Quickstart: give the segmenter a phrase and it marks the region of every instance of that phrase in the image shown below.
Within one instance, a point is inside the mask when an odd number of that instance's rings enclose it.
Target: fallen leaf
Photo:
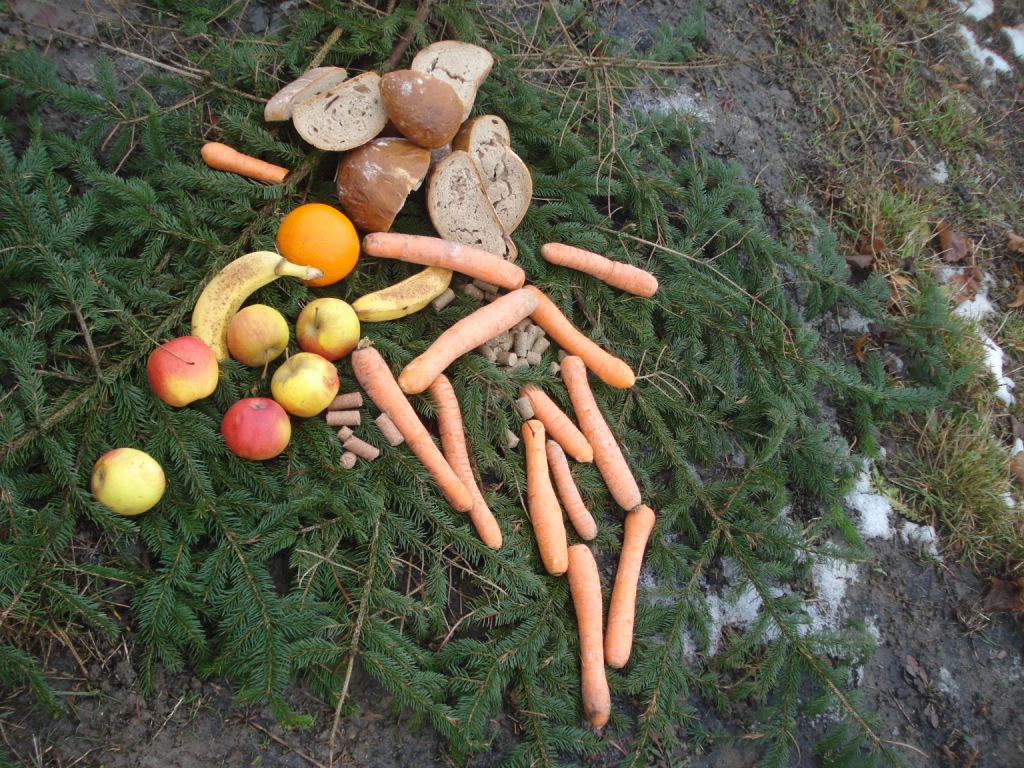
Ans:
[[[865,362],[866,358],[864,348],[869,338],[868,334],[863,334],[856,339],[853,345],[853,351],[856,358],[861,362]]]
[[[1024,253],[1024,237],[1012,232],[1008,233],[1008,246],[1009,250],[1018,253]]]
[[[1016,294],[1014,300],[1010,302],[1005,306],[1016,309],[1019,308],[1024,307],[1024,284],[1018,284],[1016,287]]]
[[[940,253],[940,257],[947,262],[951,263],[963,260],[969,254],[969,244],[966,238],[952,229],[945,220],[940,220],[936,226]]]
[[[901,119],[898,117],[894,117],[891,122],[890,130],[891,132],[891,136],[896,137],[901,133],[902,125]]]
[[[1024,440],[1024,421],[1022,421],[1015,416],[1011,416],[1011,424],[1012,434],[1014,438],[1019,438]]]
[[[951,286],[952,289],[950,297],[954,304],[958,305],[975,297],[982,275],[981,270],[976,267],[972,267],[951,275],[947,280],[947,284]]]
[[[952,90],[960,92],[968,92],[971,90],[970,86],[966,83],[959,83],[957,84],[953,84],[951,87]]]
[[[878,236],[864,232],[865,233],[861,233],[855,245],[855,249],[858,254],[863,254],[876,256],[886,250],[885,244]]]
[[[985,600],[985,610],[990,613],[1001,612],[1019,611],[1024,610],[1024,577],[1020,578],[1015,581],[1007,581],[992,577],[989,591]]]
[[[855,253],[853,254],[847,254],[845,257],[847,264],[851,267],[866,269],[870,268],[873,264],[874,258],[871,254],[859,253]]]
[[[912,284],[913,280],[901,274],[891,274],[888,278],[890,289],[890,302],[898,302],[902,296],[902,289]]]
[[[1024,450],[1021,450],[1012,456],[1009,463],[1011,472],[1019,484],[1024,485]]]
[[[940,722],[937,710],[933,702],[929,702],[924,709],[925,716],[928,717],[933,728],[939,728]]]

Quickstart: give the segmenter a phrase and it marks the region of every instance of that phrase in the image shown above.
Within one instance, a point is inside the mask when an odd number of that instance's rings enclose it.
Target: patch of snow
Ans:
[[[939,161],[931,170],[930,176],[936,183],[941,184],[945,183],[949,177],[948,169],[944,161]]]
[[[984,332],[979,331],[985,354],[985,362],[996,381],[996,387],[995,396],[1009,405],[1015,404],[1015,398],[1010,390],[1015,387],[1015,382],[1003,374],[1004,351]]]
[[[883,496],[872,491],[869,468],[865,465],[858,476],[853,490],[847,494],[844,500],[848,506],[858,513],[857,528],[863,538],[868,539],[874,538],[891,539],[893,534],[890,522],[890,516],[893,510],[889,501]]]
[[[743,628],[756,619],[762,606],[762,601],[759,594],[749,582],[738,595],[725,598],[719,595],[709,595],[707,599],[712,621],[710,636],[712,653],[718,653],[722,630],[728,626]]]
[[[851,309],[843,314],[843,326],[844,330],[856,333],[865,333],[869,332],[872,320]]]
[[[941,557],[937,548],[938,537],[934,526],[920,524],[905,520],[900,530],[901,540],[922,550],[932,559],[941,562]]]
[[[705,122],[713,122],[710,113],[698,103],[695,97],[681,88],[668,93],[660,92],[656,93],[637,91],[633,99],[635,106],[640,109],[651,114],[664,115],[679,113],[693,116]]]
[[[994,12],[994,4],[993,0],[970,0],[970,2],[962,5],[965,15],[971,18],[979,21],[985,19]]]
[[[965,26],[960,26],[960,32],[965,41],[968,53],[980,64],[984,67],[999,72],[1008,72],[1012,71],[1011,65],[995,51],[981,46],[977,41],[972,31]]]
[[[1009,37],[1014,53],[1017,58],[1024,58],[1024,27],[1019,28],[1015,27],[1003,26],[1002,30]]]
[[[960,698],[960,688],[949,669],[945,667],[940,667],[938,678],[938,686],[941,691],[955,700]]]
[[[811,566],[812,578],[817,594],[816,601],[809,603],[807,607],[811,620],[809,628],[815,631],[834,629],[839,625],[840,608],[845,596],[849,584],[856,582],[858,578],[858,569],[856,564],[842,561],[818,561]]]

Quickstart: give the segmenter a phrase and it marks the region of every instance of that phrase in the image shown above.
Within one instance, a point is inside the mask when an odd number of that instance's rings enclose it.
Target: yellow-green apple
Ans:
[[[245,459],[262,460],[273,458],[279,455],[289,443],[291,436],[291,425],[289,416],[281,405],[271,398],[252,397],[239,400],[229,407],[222,418],[221,431],[228,449],[233,453]]]
[[[360,338],[360,323],[355,310],[346,302],[338,298],[324,297],[310,302],[303,308],[296,320],[296,337],[301,350],[318,354],[330,361],[341,359],[350,353],[356,346]]]
[[[271,390],[273,398],[290,414],[301,417],[313,416],[326,409],[338,392],[340,384],[336,366],[321,355],[309,352],[300,352],[290,357],[278,367],[271,379]]]
[[[230,355],[239,362],[252,367],[262,367],[279,356],[287,347],[290,335],[289,326],[283,315],[276,308],[263,304],[253,304],[242,308],[230,319],[226,331],[226,342]]]
[[[127,516],[138,515],[153,507],[161,498],[165,489],[166,479],[161,465],[147,453],[137,449],[125,447],[109,450],[96,461],[91,476],[90,489],[96,500],[117,514]]]
[[[215,354],[206,342],[196,336],[181,336],[165,342],[151,352],[147,361],[147,378],[155,394],[167,404],[177,407],[184,406],[212,394],[217,385],[219,374],[218,362]]]

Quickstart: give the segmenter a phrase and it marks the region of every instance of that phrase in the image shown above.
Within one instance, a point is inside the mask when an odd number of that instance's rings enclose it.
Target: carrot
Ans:
[[[636,481],[611,430],[598,407],[587,377],[587,369],[582,359],[571,355],[564,358],[561,364],[561,373],[582,431],[593,448],[595,463],[615,501],[628,512],[641,504],[642,498]]]
[[[565,454],[562,448],[556,441],[549,439],[546,442],[546,455],[555,490],[569,520],[580,537],[585,540],[592,540],[596,535],[597,529],[595,520],[583,501],[573,477]]]
[[[513,326],[528,316],[537,304],[535,297],[527,289],[519,289],[496,299],[474,311],[450,327],[437,338],[426,351],[410,362],[399,374],[398,381],[402,391],[408,394],[416,394],[425,390],[436,377],[456,359]]]
[[[561,508],[551,482],[545,447],[545,432],[543,424],[535,419],[523,423],[522,431],[526,460],[526,478],[528,511],[542,561],[547,572],[556,576],[565,573],[567,566],[567,541]]]
[[[630,388],[635,382],[635,374],[626,362],[610,354],[582,333],[541,290],[533,286],[527,286],[524,290],[529,290],[537,296],[538,306],[530,315],[532,320],[538,325],[560,346],[566,351],[583,359],[587,366],[603,381],[611,386],[619,388]]]
[[[378,351],[371,346],[365,346],[361,343],[360,347],[351,353],[350,358],[353,371],[358,382],[368,396],[382,412],[386,413],[404,437],[409,447],[427,470],[434,478],[446,499],[459,512],[468,512],[473,506],[473,496],[448,463],[405,396],[401,391],[390,370]]]
[[[282,183],[289,172],[286,168],[281,167],[242,153],[227,145],[217,142],[208,142],[201,147],[201,157],[209,167],[219,170],[234,173],[249,178],[265,182]]]
[[[374,232],[363,237],[362,246],[364,253],[381,258],[388,258],[428,266],[437,266],[477,278],[510,290],[520,289],[525,284],[525,273],[521,267],[494,254],[479,248],[434,237],[413,235],[391,232]]]
[[[642,505],[627,514],[625,519],[623,543],[609,607],[607,627],[604,642],[605,664],[614,668],[622,668],[628,661],[632,647],[637,588],[644,551],[655,522],[655,514],[649,506]]]
[[[469,490],[473,497],[474,503],[468,514],[482,541],[489,547],[496,550],[500,548],[503,540],[501,531],[478,486],[470,463],[459,403],[450,381],[442,373],[431,383],[429,390],[437,411],[438,428],[443,454],[452,468]]]
[[[555,440],[563,450],[579,462],[588,463],[593,461],[593,450],[585,436],[565,413],[547,394],[531,383],[520,389],[520,397],[526,397],[532,406],[534,417],[543,423],[549,437]]]
[[[588,720],[594,728],[600,729],[608,722],[611,709],[610,693],[605,672],[602,643],[602,598],[600,578],[596,562],[590,548],[582,543],[568,547],[568,562],[567,575],[577,620],[580,647],[581,669],[581,690],[583,709]]]
[[[597,278],[612,286],[642,297],[651,297],[658,289],[658,280],[654,275],[647,271],[633,265],[612,260],[600,254],[560,243],[546,243],[541,248],[541,256],[548,262],[580,271]]]

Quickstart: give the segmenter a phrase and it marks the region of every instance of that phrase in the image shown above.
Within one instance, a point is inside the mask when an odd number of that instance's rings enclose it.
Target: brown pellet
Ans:
[[[380,455],[380,450],[372,445],[355,436],[350,436],[343,444],[344,449],[351,452],[360,458],[370,461],[374,460]]]
[[[342,443],[346,440],[353,435],[353,430],[348,426],[343,426],[338,430],[337,435],[338,438]]]
[[[513,350],[518,357],[525,357],[531,346],[532,340],[529,331],[519,331],[514,334]]]
[[[477,301],[482,301],[484,298],[484,292],[470,282],[461,287],[462,291],[471,298]]]
[[[361,413],[357,410],[336,410],[326,412],[326,420],[328,425],[333,427],[350,426],[357,426],[361,424]]]
[[[542,360],[542,356],[538,353],[533,351],[529,351],[525,356],[525,360],[527,361],[528,365],[535,366],[540,364]]]
[[[431,303],[432,308],[436,311],[440,311],[455,299],[455,293],[450,287],[434,299]]]
[[[551,342],[546,336],[540,335],[535,340],[531,347],[530,351],[535,353],[541,356],[550,346]]]
[[[339,462],[342,467],[346,469],[352,469],[356,463],[357,457],[355,453],[346,450],[341,454]]]
[[[503,350],[498,350],[495,357],[495,361],[498,365],[505,366],[514,366],[518,358],[515,352]]]
[[[531,400],[527,397],[523,396],[514,401],[514,407],[517,412],[524,421],[527,421],[534,418],[534,411]]]
[[[345,410],[349,410],[362,407],[363,401],[362,396],[360,392],[350,392],[348,393],[340,394],[335,397],[328,406],[327,411]]]
[[[506,430],[506,435],[508,447],[511,449],[515,449],[519,445],[521,438],[516,433],[511,430]]]
[[[392,446],[397,446],[404,442],[404,437],[386,413],[381,413],[374,421],[385,440]]]

